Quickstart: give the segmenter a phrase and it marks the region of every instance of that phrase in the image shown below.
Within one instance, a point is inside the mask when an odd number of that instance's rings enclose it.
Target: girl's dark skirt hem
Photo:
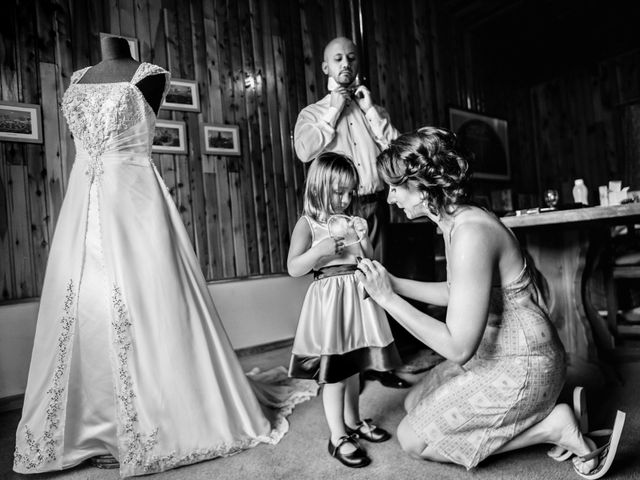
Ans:
[[[366,347],[340,354],[314,356],[292,355],[289,368],[289,376],[295,378],[312,379],[321,384],[338,382],[350,377],[355,374],[369,370],[386,371],[398,368],[402,363],[394,342],[384,347]]]

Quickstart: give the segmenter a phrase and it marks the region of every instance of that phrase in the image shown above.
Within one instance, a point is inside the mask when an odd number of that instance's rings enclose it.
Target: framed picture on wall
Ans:
[[[100,40],[106,37],[113,37],[122,38],[126,39],[129,44],[130,49],[132,58],[137,61],[140,61],[139,42],[137,38],[132,37],[128,37],[120,35],[116,35],[108,33],[100,32]]]
[[[152,152],[157,153],[183,154],[187,154],[186,131],[186,123],[181,121],[161,120],[157,120],[156,123],[152,147]]]
[[[170,86],[167,94],[161,108],[172,110],[191,111],[196,112],[200,112],[200,105],[198,85],[196,81],[172,78],[170,82]]]
[[[204,153],[208,154],[240,156],[239,125],[203,124]]]
[[[21,103],[0,101],[0,141],[22,142],[33,143],[43,143],[41,115],[41,109],[40,105],[34,104]]]
[[[511,175],[508,140],[507,121],[502,119],[455,107],[449,107],[449,114],[450,129],[458,136],[459,143],[471,156],[470,165],[475,178],[483,178],[497,180],[509,180]]]

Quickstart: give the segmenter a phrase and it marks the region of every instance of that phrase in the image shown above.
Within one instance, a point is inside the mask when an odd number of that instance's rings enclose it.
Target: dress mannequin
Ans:
[[[121,37],[103,37],[101,43],[102,61],[88,70],[78,83],[113,83],[130,81],[141,63],[132,58],[127,40]],[[149,75],[135,85],[141,92],[154,112],[158,114],[166,81],[163,74]]]

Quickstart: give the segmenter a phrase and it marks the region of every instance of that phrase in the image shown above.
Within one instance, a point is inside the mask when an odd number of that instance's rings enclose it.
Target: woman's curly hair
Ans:
[[[388,147],[377,158],[377,169],[384,182],[392,186],[400,185],[409,182],[425,193],[430,210],[435,216],[441,212],[452,213],[457,206],[469,203],[469,194],[467,188],[469,173],[468,161],[459,153],[456,144],[456,135],[449,130],[433,127],[423,127],[413,132],[404,134],[391,142]]]

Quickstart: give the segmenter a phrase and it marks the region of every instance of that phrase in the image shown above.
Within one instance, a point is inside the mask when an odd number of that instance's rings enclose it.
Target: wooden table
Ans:
[[[512,229],[532,257],[537,267],[545,278],[549,288],[549,306],[551,319],[558,329],[562,341],[567,351],[587,360],[595,360],[598,356],[598,348],[609,350],[614,348],[614,340],[607,322],[591,304],[586,282],[596,266],[595,261],[603,247],[610,241],[610,226],[640,223],[640,202],[622,205],[603,207],[588,207],[570,210],[562,210],[502,218],[503,223]]]

